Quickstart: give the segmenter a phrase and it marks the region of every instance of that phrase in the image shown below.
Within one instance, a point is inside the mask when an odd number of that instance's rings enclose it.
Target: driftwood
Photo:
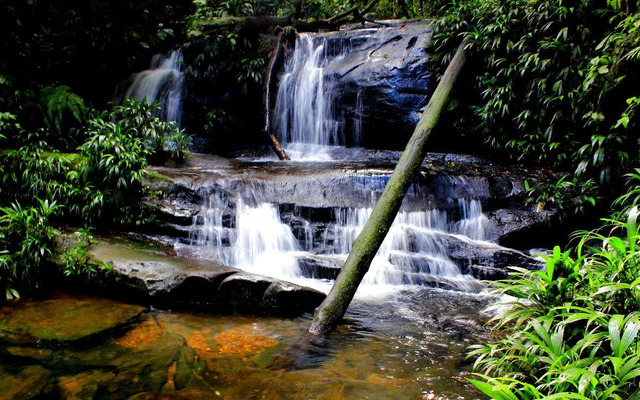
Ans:
[[[330,292],[315,314],[309,332],[317,335],[331,332],[342,319],[360,283],[367,272],[374,257],[387,234],[399,210],[405,195],[420,167],[426,151],[426,144],[443,108],[446,104],[455,82],[466,61],[465,48],[470,41],[466,38],[460,45],[431,98],[385,188],[363,229],[357,238]]]
[[[199,22],[200,30],[204,33],[212,33],[218,31],[226,31],[230,30],[239,31],[255,31],[262,32],[277,26],[292,26],[297,32],[316,32],[320,30],[336,30],[343,24],[356,22],[361,23],[368,22],[385,25],[365,18],[364,15],[370,11],[379,0],[372,0],[361,10],[357,7],[353,7],[345,11],[330,18],[318,20],[309,19],[309,20],[296,19],[291,17],[259,16],[237,17],[232,16],[217,18]]]

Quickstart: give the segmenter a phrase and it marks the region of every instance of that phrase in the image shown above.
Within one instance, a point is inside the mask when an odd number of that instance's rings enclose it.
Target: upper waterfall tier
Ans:
[[[284,70],[280,77],[271,125],[279,140],[289,149],[300,143],[318,145],[360,146],[382,148],[389,147],[389,134],[394,137],[409,136],[419,119],[421,108],[427,104],[430,87],[430,75],[427,64],[426,46],[431,36],[431,30],[428,24],[415,22],[382,28],[359,29],[316,34],[301,34],[296,39],[294,49],[285,56]]]
[[[133,98],[137,101],[141,101],[144,99],[149,103],[158,102],[161,108],[161,117],[165,120],[170,121],[174,121],[180,124],[182,115],[182,94],[184,79],[182,70],[183,64],[181,50],[174,50],[166,55],[158,54],[153,57],[149,69],[133,75],[131,83],[124,93],[124,98]]]

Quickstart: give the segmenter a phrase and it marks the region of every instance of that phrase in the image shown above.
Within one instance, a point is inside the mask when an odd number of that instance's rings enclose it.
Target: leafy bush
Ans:
[[[54,202],[43,201],[38,199],[38,206],[23,208],[19,203],[15,203],[10,207],[0,207],[0,284],[3,286],[6,298],[13,298],[18,297],[18,291],[37,289],[40,284],[44,266],[55,250],[55,231],[48,220],[61,207]]]
[[[436,26],[435,54],[445,54],[459,43],[460,36],[467,35],[474,39],[469,51],[472,56],[470,72],[476,76],[472,93],[465,93],[476,119],[470,122],[494,150],[505,153],[519,161],[538,164],[550,168],[569,169],[578,177],[580,184],[591,180],[597,184],[598,194],[594,197],[613,198],[621,188],[625,171],[638,160],[636,139],[638,94],[640,47],[637,23],[640,19],[638,5],[633,2],[608,2],[609,6],[583,0],[466,0],[456,4]],[[449,57],[442,57],[443,66]]]
[[[46,87],[41,90],[39,101],[44,124],[47,134],[48,143],[58,148],[67,149],[72,149],[82,142],[81,132],[87,120],[89,111],[81,97],[71,91],[68,86],[58,86],[56,87]]]
[[[158,117],[160,107],[158,103],[147,103],[145,99],[140,102],[127,98],[122,105],[116,106],[110,114],[94,119],[89,129],[89,136],[93,135],[102,130],[101,124],[107,120],[114,121],[121,131],[125,131],[133,137],[141,139],[145,148],[144,156],[152,161],[162,162],[166,156],[181,161],[189,148],[191,141],[190,136],[180,129],[175,121],[164,121]]]
[[[82,158],[77,155],[50,152],[46,152],[47,145],[35,135],[28,135],[32,143],[17,150],[11,150],[1,156],[0,176],[2,184],[0,188],[0,205],[7,205],[13,202],[18,202],[26,206],[38,206],[36,199],[46,200],[51,203],[55,201],[70,206],[59,213],[66,216],[75,211],[73,204],[78,202],[84,188],[84,184],[68,174],[82,162]]]
[[[15,202],[35,206],[34,199],[39,198],[51,202],[55,201],[66,206],[60,213],[67,223],[90,224],[130,224],[139,220],[140,212],[137,202],[142,193],[141,179],[149,160],[162,160],[167,155],[181,160],[191,139],[172,122],[165,122],[153,115],[156,105],[128,101],[122,106],[116,107],[113,112],[103,114],[89,121],[86,135],[89,139],[80,147],[82,155],[51,152],[49,147],[38,135],[32,134],[28,136],[30,144],[2,155],[2,180],[0,205]]]
[[[83,203],[82,214],[86,223],[94,224],[107,218],[122,224],[132,223],[135,214],[133,210],[140,196],[142,188],[140,181],[144,174],[147,164],[146,157],[151,153],[141,138],[135,137],[132,133],[133,128],[123,129],[122,125],[102,120],[93,120],[91,124],[89,140],[81,147],[82,153],[88,157],[88,161],[79,170],[72,173],[72,179],[87,183],[87,195]]]
[[[626,212],[626,221],[609,220],[609,225],[600,231],[576,233],[577,244],[574,249],[563,252],[557,246],[551,256],[546,257],[546,268],[537,272],[515,267],[507,279],[497,283],[495,294],[508,297],[490,308],[500,311],[492,321],[497,339],[491,343],[473,346],[469,355],[476,358],[474,368],[484,380],[473,380],[473,384],[484,393],[496,399],[540,399],[545,398],[572,399],[640,399],[640,250],[640,236],[637,222],[639,209],[635,206]]]

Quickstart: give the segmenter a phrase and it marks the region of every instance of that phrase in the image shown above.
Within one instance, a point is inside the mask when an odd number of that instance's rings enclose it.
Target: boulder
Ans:
[[[324,70],[325,80],[329,82],[333,104],[336,110],[340,110],[340,118],[345,132],[366,132],[359,143],[357,137],[348,142],[358,144],[371,148],[389,148],[389,133],[393,132],[394,142],[398,146],[403,146],[418,121],[431,89],[431,74],[426,47],[431,38],[432,30],[428,23],[421,21],[395,21],[384,27],[361,29],[351,29],[317,34],[315,38],[326,41],[326,51],[332,58]]]
[[[324,294],[313,289],[271,278],[247,273],[235,268],[231,268],[213,261],[180,258],[150,244],[143,246],[136,242],[119,240],[114,242],[99,241],[89,248],[93,257],[108,263],[112,266],[114,272],[110,280],[99,284],[108,286],[107,292],[117,297],[145,304],[152,304],[157,306],[212,310],[226,312],[244,312],[274,315],[297,315],[314,310],[324,299]]]
[[[505,270],[508,266],[517,266],[532,269],[540,269],[543,265],[541,261],[516,250],[507,248],[488,242],[478,242],[463,240],[450,236],[445,238],[447,256],[463,268],[463,270],[467,270],[472,266],[477,266],[487,267],[493,269]]]

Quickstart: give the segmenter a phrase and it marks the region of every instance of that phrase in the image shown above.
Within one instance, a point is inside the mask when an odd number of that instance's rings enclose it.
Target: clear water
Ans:
[[[469,362],[464,359],[464,347],[482,339],[486,334],[480,326],[477,315],[486,299],[476,295],[454,294],[431,289],[405,292],[356,302],[348,314],[346,323],[328,337],[310,338],[306,336],[310,315],[292,319],[242,316],[219,316],[154,310],[125,328],[79,346],[14,345],[4,342],[0,343],[0,398],[101,399],[383,399],[475,399],[481,396],[465,379],[471,377]],[[13,312],[10,307],[4,307],[3,315]],[[65,318],[66,324],[73,324],[73,319]]]

